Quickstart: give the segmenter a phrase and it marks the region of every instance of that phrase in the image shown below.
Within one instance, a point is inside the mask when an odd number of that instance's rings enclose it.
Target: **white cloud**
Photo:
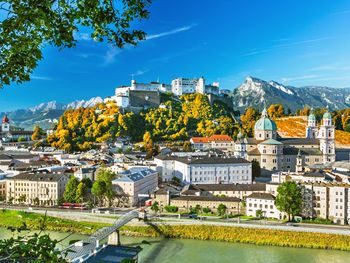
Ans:
[[[283,44],[272,45],[271,47],[258,49],[253,49],[249,50],[241,55],[242,57],[256,55],[266,53],[275,50],[292,47],[297,46],[301,46],[305,44],[315,43],[329,39],[331,38],[329,37],[321,37],[323,38],[318,38],[305,40],[292,42],[287,42]],[[287,40],[279,40],[282,42],[289,40],[290,39],[285,39]]]
[[[138,70],[130,75],[134,76],[139,76],[144,74],[149,71],[148,69],[146,70]]]
[[[350,66],[341,65],[337,64],[330,64],[326,65],[323,65],[319,66],[309,69],[309,71],[346,71],[350,70]]]
[[[301,80],[315,79],[319,78],[319,75],[302,75],[304,76],[289,77],[285,77],[281,78],[281,81],[284,83],[288,83]]]
[[[91,40],[91,37],[89,33],[86,33],[76,32],[75,31],[74,36],[75,39],[81,41],[79,40],[87,41]]]
[[[46,80],[44,81],[53,80],[49,77],[36,75],[32,75],[31,78],[31,79],[36,80]]]
[[[146,40],[149,40],[158,38],[162,37],[179,33],[185,31],[190,30],[194,26],[196,25],[187,25],[189,26],[185,26],[178,28],[165,32],[160,33],[146,36]]]
[[[104,64],[110,64],[115,62],[116,56],[122,52],[123,51],[119,48],[113,46],[109,46],[109,47],[103,58],[104,58]]]

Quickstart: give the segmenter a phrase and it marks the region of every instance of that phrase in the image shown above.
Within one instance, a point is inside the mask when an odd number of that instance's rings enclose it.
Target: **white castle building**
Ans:
[[[255,123],[254,130],[254,138],[245,138],[240,133],[235,143],[234,156],[241,157],[250,160],[257,160],[263,170],[268,172],[277,171],[295,171],[296,169],[303,170],[305,166],[311,166],[317,164],[324,165],[335,161],[335,129],[332,123],[332,116],[328,111],[324,114],[318,129],[315,116],[312,112],[308,117],[308,124],[306,130],[306,136],[303,138],[279,138],[277,132],[277,127],[275,122],[269,118],[265,108],[262,113],[262,117]]]
[[[207,94],[213,94],[218,95],[219,93],[219,84],[218,82],[214,82],[213,84],[206,85],[205,81],[206,80],[202,77],[198,78],[177,78],[173,80],[171,85],[172,87],[172,93],[177,96],[180,96],[184,94],[194,93]]]

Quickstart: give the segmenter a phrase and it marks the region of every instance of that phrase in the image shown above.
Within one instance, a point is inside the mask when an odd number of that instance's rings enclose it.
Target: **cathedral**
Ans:
[[[303,171],[305,166],[322,165],[335,161],[335,129],[332,123],[332,115],[327,111],[323,116],[319,127],[317,126],[315,114],[311,113],[308,117],[308,123],[306,129],[306,134],[304,138],[282,138],[278,136],[276,123],[268,116],[266,109],[264,109],[261,118],[255,123],[254,130],[254,138],[246,138],[240,133],[235,143],[234,156],[245,158],[250,161],[255,160],[259,162],[263,172],[268,173],[279,171],[284,171],[299,172]]]

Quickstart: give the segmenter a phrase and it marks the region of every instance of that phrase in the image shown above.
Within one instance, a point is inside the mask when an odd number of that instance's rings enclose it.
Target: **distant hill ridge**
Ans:
[[[285,109],[289,109],[293,112],[306,106],[315,108],[326,107],[328,106],[331,111],[350,107],[350,88],[334,88],[323,86],[313,86],[299,87],[287,86],[274,81],[269,81],[269,82],[253,77],[247,77],[244,83],[243,83],[233,91],[231,95],[234,109],[238,109],[242,112],[246,108],[250,106],[257,108],[261,111],[266,106],[278,103],[283,105]]]
[[[42,103],[36,106],[26,109],[21,109],[9,112],[0,112],[0,118],[2,118],[4,114],[7,114],[9,118],[13,125],[24,128],[29,130],[33,129],[34,126],[39,125],[44,129],[48,129],[52,127],[58,120],[65,110],[70,109],[76,109],[82,107],[91,107],[104,101],[101,97],[94,97],[88,100],[77,100],[66,104],[53,101]]]

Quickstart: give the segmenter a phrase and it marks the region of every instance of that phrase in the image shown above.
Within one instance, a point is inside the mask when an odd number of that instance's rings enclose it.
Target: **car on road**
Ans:
[[[189,217],[191,219],[198,219],[198,216],[195,214],[190,214]]]

